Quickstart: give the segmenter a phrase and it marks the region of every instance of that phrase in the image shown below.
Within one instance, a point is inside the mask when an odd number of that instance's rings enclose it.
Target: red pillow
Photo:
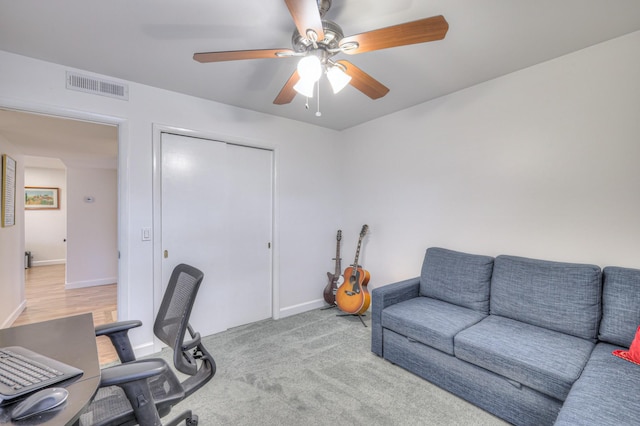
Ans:
[[[628,351],[622,350],[613,350],[612,354],[626,360],[636,364],[640,365],[640,325],[637,330],[634,338]]]

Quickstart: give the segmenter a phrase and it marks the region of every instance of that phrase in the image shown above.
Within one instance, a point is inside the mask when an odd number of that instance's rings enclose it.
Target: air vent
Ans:
[[[128,100],[128,86],[124,84],[87,76],[71,72],[66,72],[66,88],[72,90],[101,95],[115,98],[123,100]]]

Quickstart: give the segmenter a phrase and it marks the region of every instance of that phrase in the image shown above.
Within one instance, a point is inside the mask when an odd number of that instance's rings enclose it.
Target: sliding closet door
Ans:
[[[227,145],[227,179],[228,209],[230,217],[228,230],[229,242],[227,246],[230,278],[229,293],[231,304],[237,305],[229,315],[228,327],[232,327],[272,317],[271,303],[272,297],[271,281],[266,277],[271,277],[272,179],[272,152],[264,150],[231,145]]]
[[[162,232],[162,282],[165,287],[174,267],[180,263],[188,263],[202,270],[205,276],[191,318],[192,325],[203,335],[215,333],[231,327],[271,317],[272,313],[271,267],[272,151],[227,144],[222,142],[163,133],[161,138]]]

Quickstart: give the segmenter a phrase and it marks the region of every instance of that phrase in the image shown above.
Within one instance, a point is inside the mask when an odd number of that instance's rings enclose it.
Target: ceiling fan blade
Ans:
[[[297,93],[293,87],[300,79],[297,69],[294,72],[285,84],[275,99],[273,103],[277,105],[281,105],[290,103],[293,100]]]
[[[432,41],[443,39],[448,31],[449,26],[443,15],[432,17],[375,30],[343,38],[340,43],[340,47],[351,42],[357,42],[359,47],[352,49],[345,49],[343,53],[352,54],[356,54],[388,48]]]
[[[296,53],[289,49],[263,49],[261,50],[250,50],[232,51],[210,52],[196,53],[193,55],[193,59],[202,63],[229,61],[251,59],[256,59],[275,58],[292,56]],[[278,56],[279,53],[283,56]]]
[[[317,40],[324,40],[324,32],[319,10],[317,0],[284,0],[292,16],[298,32],[305,38],[309,29],[313,30],[318,35]]]
[[[388,88],[378,81],[351,63],[345,60],[339,60],[338,63],[346,68],[345,73],[352,77],[350,83],[348,83],[372,99],[377,99],[383,97],[389,92],[389,88]]]

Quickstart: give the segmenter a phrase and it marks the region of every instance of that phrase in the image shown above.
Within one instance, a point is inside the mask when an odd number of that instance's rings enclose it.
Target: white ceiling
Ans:
[[[109,76],[184,93],[240,107],[341,130],[479,83],[640,29],[640,0],[336,0],[325,18],[337,22],[347,36],[440,14],[444,15],[450,26],[445,40],[348,56],[341,53],[336,59],[347,59],[390,88],[389,95],[374,101],[350,86],[337,95],[331,94],[325,82],[320,95],[321,118],[315,116],[315,99],[309,111],[304,108],[305,99],[298,95],[290,105],[278,106],[271,103],[295,68],[296,58],[267,59],[201,64],[191,59],[195,52],[275,48],[289,48],[294,25],[285,3],[280,0],[181,0],[55,0],[0,0],[0,49]]]

